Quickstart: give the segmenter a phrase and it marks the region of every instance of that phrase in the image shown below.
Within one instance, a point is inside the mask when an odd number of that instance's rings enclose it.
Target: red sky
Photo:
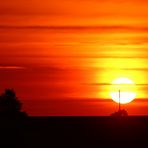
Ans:
[[[24,103],[24,108],[32,115],[109,115],[115,109],[117,104],[113,102],[110,98],[110,83],[115,79],[121,77],[126,77],[133,80],[136,85],[137,98],[131,104],[125,105],[131,115],[148,115],[147,105],[148,105],[147,99],[148,81],[147,74],[148,68],[147,64],[148,60],[147,50],[148,44],[148,13],[147,9],[148,3],[146,0],[62,0],[33,0],[29,1],[23,0],[5,0],[0,3],[0,88],[1,92],[6,88],[14,88],[21,99]],[[38,103],[39,100],[51,103],[45,107],[44,103]],[[65,104],[65,100],[68,100],[69,105]],[[99,104],[100,100],[106,105]],[[94,102],[94,98],[97,103],[89,103]],[[104,99],[110,99],[108,102]],[[73,103],[74,100],[78,103]]]

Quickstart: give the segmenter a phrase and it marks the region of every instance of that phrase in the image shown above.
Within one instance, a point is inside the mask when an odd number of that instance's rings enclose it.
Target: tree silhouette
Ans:
[[[15,91],[12,89],[6,89],[5,92],[0,95],[0,115],[3,116],[17,116],[22,114],[26,114],[22,112],[21,113],[22,105],[21,103],[16,96]]]

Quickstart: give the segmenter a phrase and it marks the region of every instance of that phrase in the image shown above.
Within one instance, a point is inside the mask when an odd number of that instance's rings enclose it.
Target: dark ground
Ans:
[[[87,146],[92,148],[95,147],[102,147],[100,148],[107,147],[111,148],[114,147],[129,147],[134,148],[132,147],[147,148],[148,146],[148,117],[125,117],[121,118],[105,117],[28,117],[30,118],[20,120],[14,119],[0,119],[0,148],[1,147],[5,147],[9,145],[9,147],[27,147],[25,148],[31,147],[33,148],[38,146],[43,148],[48,147],[54,148],[55,147],[61,148],[67,147],[71,148],[72,147],[81,147],[83,148]],[[2,146],[1,145],[6,145]]]

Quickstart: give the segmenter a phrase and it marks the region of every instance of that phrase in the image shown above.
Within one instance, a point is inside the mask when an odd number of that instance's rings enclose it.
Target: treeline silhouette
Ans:
[[[19,117],[17,118],[22,117],[26,117],[27,115],[27,113],[22,111],[22,104],[17,97],[15,91],[12,89],[5,89],[5,90],[0,96],[0,117],[5,117],[10,118]]]

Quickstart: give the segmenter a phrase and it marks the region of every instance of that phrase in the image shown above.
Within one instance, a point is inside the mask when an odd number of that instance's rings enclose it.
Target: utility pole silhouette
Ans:
[[[121,109],[121,91],[119,89],[119,112]]]
[[[128,115],[127,111],[123,109],[121,111],[121,90],[119,90],[119,98],[118,111],[111,114],[111,116],[118,117],[124,117],[128,116]]]

